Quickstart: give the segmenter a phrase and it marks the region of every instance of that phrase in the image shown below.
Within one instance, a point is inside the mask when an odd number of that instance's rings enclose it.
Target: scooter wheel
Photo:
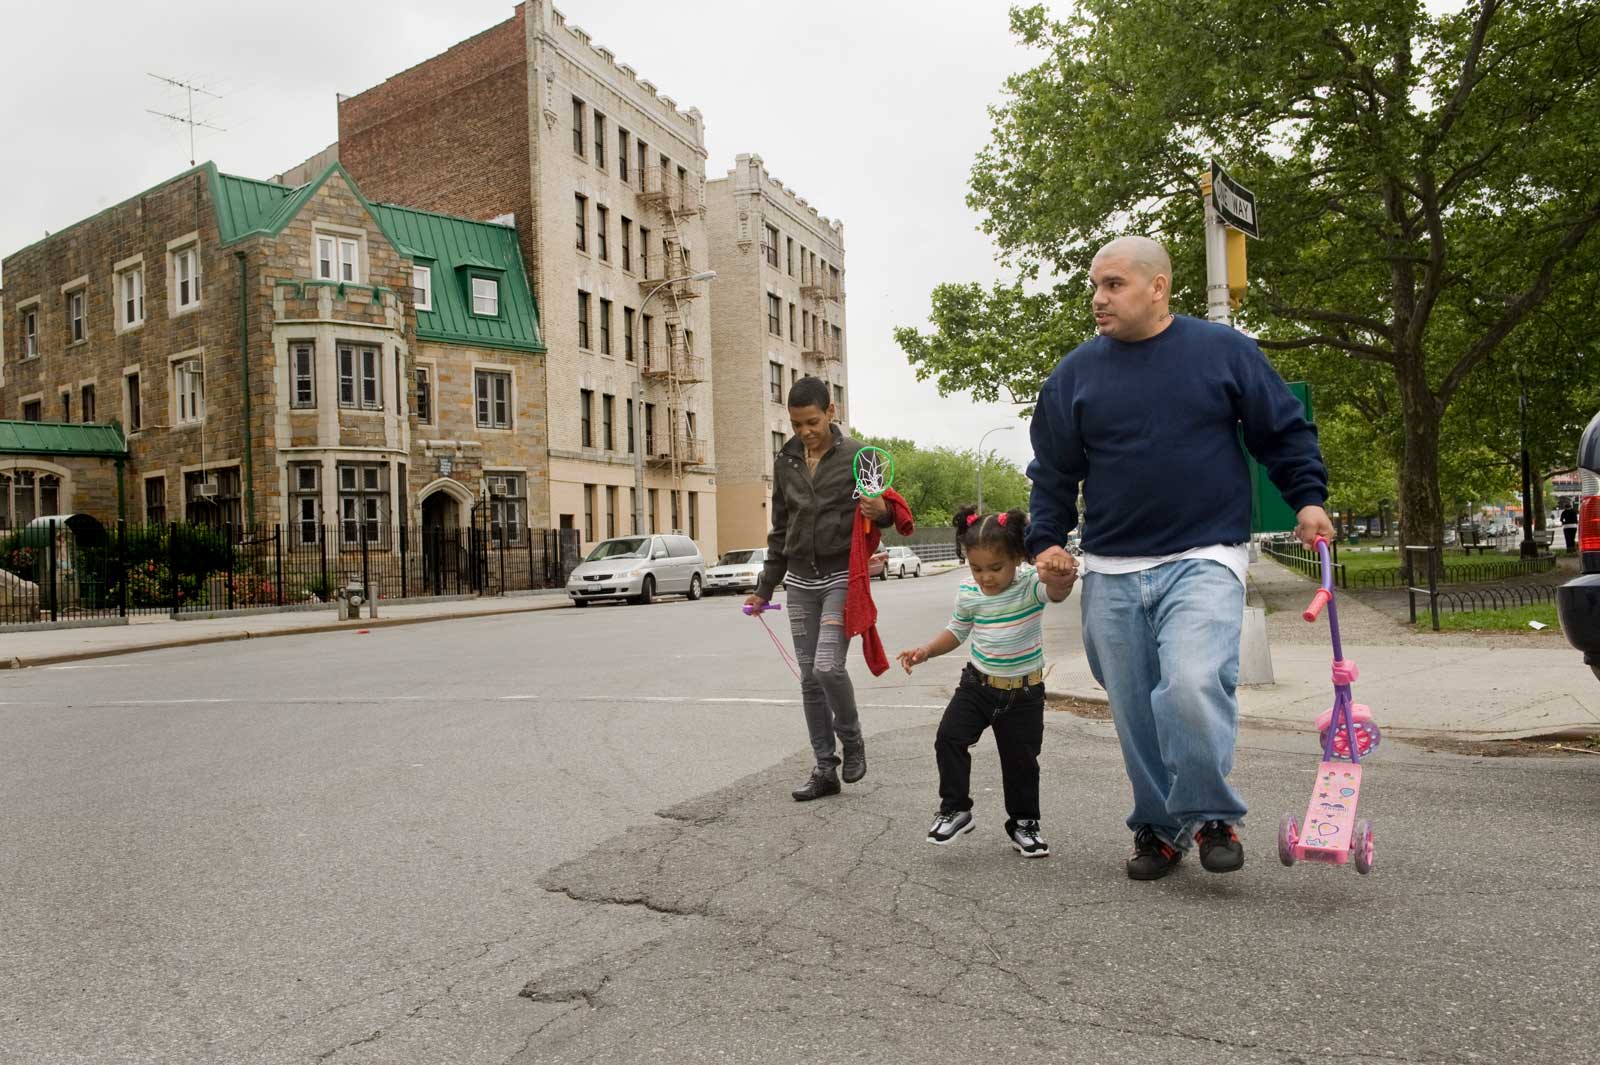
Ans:
[[[1281,817],[1278,838],[1278,856],[1283,865],[1292,866],[1296,862],[1295,847],[1299,840],[1299,824],[1294,815],[1286,813]]]
[[[1365,875],[1371,871],[1374,859],[1374,837],[1371,821],[1363,819],[1356,823],[1352,840],[1353,860],[1358,873]]]

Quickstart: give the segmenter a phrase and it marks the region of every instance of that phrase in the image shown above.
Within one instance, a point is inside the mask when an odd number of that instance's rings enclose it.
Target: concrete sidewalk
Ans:
[[[1416,632],[1360,602],[1355,595],[1340,593],[1337,599],[1345,658],[1356,661],[1361,675],[1352,687],[1357,702],[1370,706],[1382,730],[1394,736],[1445,736],[1468,740],[1517,739],[1531,736],[1600,734],[1600,683],[1558,633],[1494,636]],[[1309,730],[1318,715],[1332,704],[1331,645],[1325,620],[1308,626],[1300,617],[1316,585],[1275,563],[1265,560],[1251,565],[1251,602],[1269,607],[1269,641],[1276,684],[1239,690],[1241,717],[1256,726]],[[1103,702],[1106,692],[1094,681],[1076,635],[1059,619],[1045,640],[1056,666],[1048,683],[1053,692]]]
[[[331,604],[323,610],[237,615],[219,618],[176,621],[164,616],[131,617],[125,626],[66,628],[0,633],[0,670],[46,665],[145,651],[277,636],[368,629],[471,617],[486,617],[568,607],[567,595],[557,591],[524,595],[444,600],[393,605],[378,604],[379,618],[338,622]]]

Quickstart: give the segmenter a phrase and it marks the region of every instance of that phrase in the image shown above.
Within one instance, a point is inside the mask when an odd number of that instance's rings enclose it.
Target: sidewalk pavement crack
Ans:
[[[570,886],[555,886],[545,885],[542,890],[554,894],[559,894],[577,902],[621,906],[635,906],[657,913],[682,917],[709,917],[706,907],[676,906],[656,901],[644,895],[620,896],[584,893]]]

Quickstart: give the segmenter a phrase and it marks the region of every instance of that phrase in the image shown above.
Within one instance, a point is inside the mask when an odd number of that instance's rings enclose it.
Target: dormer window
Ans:
[[[498,317],[499,285],[497,279],[481,277],[471,278],[473,314],[481,316],[490,317]]]

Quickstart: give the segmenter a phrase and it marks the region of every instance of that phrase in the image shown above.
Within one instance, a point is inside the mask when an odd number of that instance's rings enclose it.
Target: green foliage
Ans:
[[[932,294],[932,334],[902,327],[895,336],[921,376],[936,378],[942,390],[1028,401],[1061,355],[1089,335],[1085,275],[1094,251],[1116,234],[1144,232],[1162,238],[1175,258],[1174,309],[1202,314],[1205,282],[1199,175],[1214,157],[1258,195],[1264,238],[1250,243],[1252,288],[1239,317],[1290,379],[1311,380],[1329,443],[1336,497],[1352,507],[1376,497],[1400,500],[1413,542],[1438,542],[1442,501],[1500,490],[1508,434],[1516,435],[1514,361],[1537,386],[1538,455],[1570,454],[1576,433],[1595,406],[1597,319],[1586,307],[1600,273],[1600,141],[1592,131],[1600,102],[1600,8],[1588,0],[1480,0],[1437,16],[1415,0],[1218,0],[1203,9],[1157,0],[1083,0],[1059,22],[1039,6],[1012,11],[1013,31],[1041,60],[1008,80],[1006,101],[992,109],[993,137],[973,166],[969,200],[1019,279],[1010,285],[941,284]],[[1373,456],[1358,447],[1363,423]]]
[[[959,450],[946,447],[923,448],[904,438],[879,438],[852,432],[855,439],[891,452],[895,461],[895,479],[892,487],[906,499],[919,531],[950,527],[955,511],[976,501],[978,458],[976,450]],[[985,511],[1027,507],[1030,485],[1024,473],[1012,463],[989,453],[983,465],[983,490]]]
[[[1529,621],[1537,621],[1546,626],[1544,633],[1559,635],[1559,624],[1555,605],[1542,603],[1504,609],[1461,612],[1440,612],[1440,631],[1513,631],[1532,634],[1536,631],[1529,626]],[[1431,614],[1424,615],[1419,607],[1418,627],[1431,629]]]

